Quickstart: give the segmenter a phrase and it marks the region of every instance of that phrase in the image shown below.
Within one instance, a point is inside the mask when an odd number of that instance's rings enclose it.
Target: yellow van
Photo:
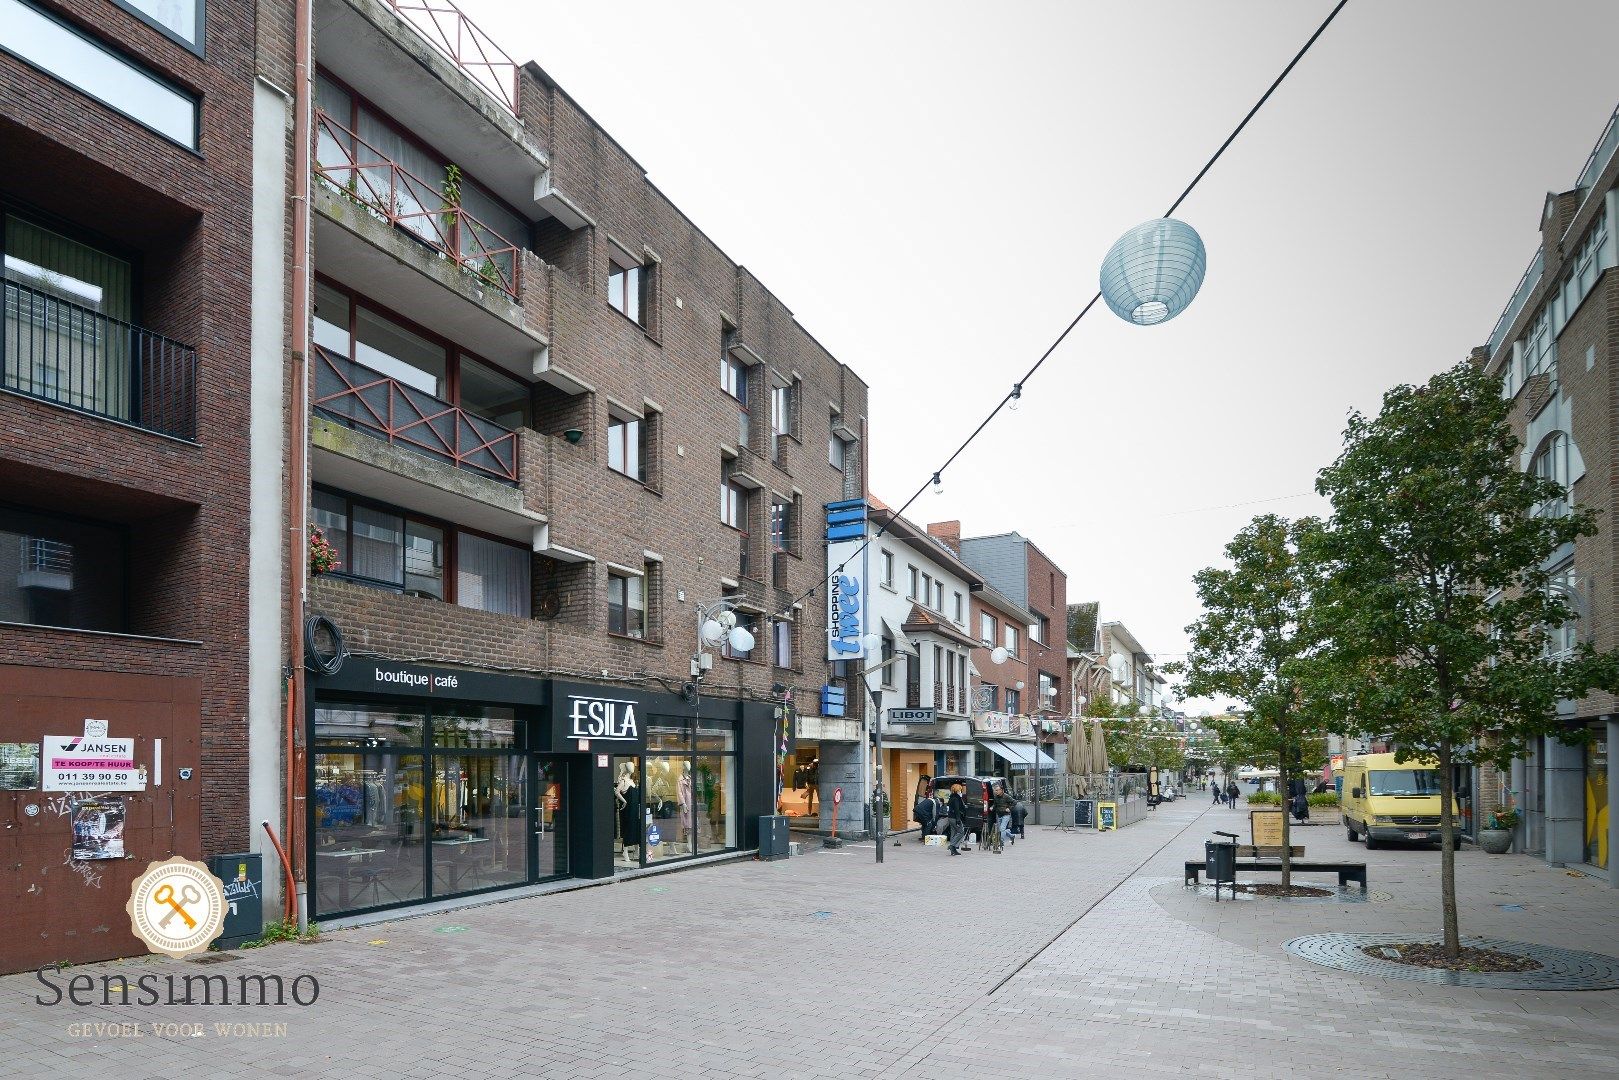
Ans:
[[[1412,759],[1402,763],[1396,762],[1394,753],[1353,756],[1344,761],[1340,806],[1349,841],[1363,838],[1369,850],[1386,841],[1427,842],[1439,845],[1441,816],[1440,774],[1437,761]]]

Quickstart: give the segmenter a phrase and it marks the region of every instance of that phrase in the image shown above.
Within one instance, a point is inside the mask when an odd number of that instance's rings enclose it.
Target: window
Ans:
[[[773,620],[773,651],[774,665],[779,668],[792,668],[794,659],[793,640],[794,622],[784,619]]]
[[[944,586],[942,581],[935,581],[934,586],[932,606],[933,610],[942,613],[944,609]]]
[[[1530,464],[1530,471],[1538,478],[1555,482],[1558,486],[1560,494],[1544,501],[1532,512],[1534,516],[1561,517],[1569,514],[1568,492],[1570,485],[1570,465],[1569,440],[1565,433],[1558,431],[1552,433],[1545,438]]]
[[[720,502],[720,516],[723,523],[737,529],[746,529],[746,514],[747,492],[733,480],[734,462],[729,459],[723,459],[721,467]]]
[[[646,454],[645,423],[639,419],[623,418],[610,414],[607,431],[609,468],[644,483],[646,476],[645,468]]]
[[[919,572],[917,568],[913,566],[908,566],[909,581],[907,599],[916,600],[919,594]]]
[[[1543,654],[1551,659],[1565,659],[1572,656],[1578,644],[1578,622],[1576,618],[1571,618],[1560,626],[1549,628]],[[1550,574],[1547,587],[1549,594],[1562,598],[1571,611],[1577,598],[1578,582],[1572,564],[1564,564]]]
[[[931,575],[924,573],[921,575],[922,587],[919,599],[922,605],[926,606],[930,606],[932,602],[933,586]]]
[[[772,551],[790,551],[792,532],[792,504],[777,498],[771,503],[770,534]]]
[[[459,382],[458,403],[463,410],[485,418],[509,430],[530,426],[529,387],[519,379],[470,356],[462,355],[459,359]]]
[[[1021,698],[1020,691],[1014,688],[1007,688],[1005,692],[1005,698],[1006,702],[1005,711],[1009,714],[1016,715],[1020,715]]]
[[[758,627],[758,616],[752,613],[736,611],[736,626],[747,630],[755,639],[757,649]],[[728,636],[722,647],[722,654],[727,658],[746,661],[752,659],[754,650],[741,651],[733,648]]]
[[[0,48],[84,93],[168,139],[192,150],[198,149],[198,100],[138,65],[135,61],[102,45],[23,0],[0,0]]]
[[[829,465],[841,472],[845,471],[849,454],[850,444],[841,437],[834,433],[829,436]]]
[[[996,620],[989,612],[980,612],[980,632],[979,637],[981,642],[985,647],[994,648],[996,639]]]
[[[332,575],[379,588],[447,602],[473,609],[528,618],[531,610],[531,553],[526,547],[483,536],[445,523],[422,520],[330,490],[316,489],[312,496],[312,524],[320,529],[336,551],[340,565]]]
[[[1005,624],[1004,629],[1003,645],[1009,654],[1014,657],[1019,656],[1019,632],[1016,626],[1009,624]]]
[[[608,304],[644,328],[646,324],[644,314],[648,268],[641,266],[624,266],[611,262],[608,281]]]
[[[610,572],[608,576],[608,633],[637,638],[645,637],[646,619],[645,601],[642,577]]]
[[[721,357],[721,384],[723,390],[741,404],[746,405],[747,399],[747,367],[727,354]]]
[[[959,624],[965,624],[965,619],[964,598],[960,592],[954,592],[954,621]]]
[[[996,684],[980,683],[978,695],[978,711],[983,712],[997,711],[999,707],[999,688]]]
[[[790,434],[792,430],[791,417],[792,413],[791,386],[777,386],[772,389],[771,411],[772,457],[777,458],[781,456],[781,437]]]
[[[884,550],[881,555],[881,583],[892,588],[894,584],[895,562],[893,554]]]
[[[881,656],[882,666],[881,683],[882,687],[891,689],[895,686],[893,670],[896,665],[892,662],[895,656],[895,643],[892,637],[884,636],[881,640]]]
[[[202,23],[203,19],[203,0],[115,0],[119,5],[137,14],[142,19],[200,55],[203,51]]]
[[[126,532],[118,527],[0,506],[0,564],[7,568],[0,576],[0,621],[123,633],[128,629],[125,605],[127,582],[128,544]]]
[[[1036,708],[1043,709],[1055,709],[1059,691],[1057,681],[1048,674],[1041,672],[1038,677],[1039,697]]]
[[[1030,627],[1030,636],[1032,640],[1043,645],[1049,644],[1049,631],[1050,621],[1048,617],[1041,615],[1037,615],[1036,620]]]

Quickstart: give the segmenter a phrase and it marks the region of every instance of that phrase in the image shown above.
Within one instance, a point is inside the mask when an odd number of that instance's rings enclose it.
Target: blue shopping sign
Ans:
[[[649,825],[647,831],[647,843],[649,847],[655,847],[659,845],[661,841],[661,835],[657,825]]]

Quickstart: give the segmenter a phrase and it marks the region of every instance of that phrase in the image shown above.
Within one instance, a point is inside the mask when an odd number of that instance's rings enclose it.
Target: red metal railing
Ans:
[[[518,65],[479,27],[449,0],[389,0],[392,7],[427,41],[457,65],[482,88],[514,115],[518,114]]]
[[[336,421],[373,432],[391,443],[400,443],[463,468],[514,484],[518,482],[518,435],[514,432],[318,345],[314,408]]]
[[[520,247],[494,231],[460,206],[447,201],[442,185],[437,187],[397,164],[326,113],[317,111],[314,171],[341,194],[419,240],[444,253],[466,271],[491,286],[517,299]]]

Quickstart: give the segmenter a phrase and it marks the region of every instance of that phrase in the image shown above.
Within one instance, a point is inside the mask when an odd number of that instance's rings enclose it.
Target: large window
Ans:
[[[122,528],[0,505],[0,621],[112,632],[126,632],[127,536]]]
[[[608,464],[611,469],[644,483],[646,479],[646,424],[640,419],[610,415],[607,429],[608,451]]]
[[[1548,499],[1537,506],[1534,512],[1537,516],[1558,517],[1566,516],[1569,512],[1568,493],[1571,481],[1569,442],[1567,435],[1559,431],[1549,435],[1544,439],[1531,462],[1530,470],[1536,477],[1552,481],[1558,485],[1561,494]]]
[[[316,281],[313,292],[315,305],[313,332],[315,344],[422,393],[426,393],[510,430],[531,425],[530,385],[387,312],[330,281]]]
[[[770,530],[771,547],[773,551],[790,551],[793,526],[792,519],[792,503],[778,498],[771,503]]]
[[[383,907],[541,880],[567,874],[566,815],[562,770],[548,758],[530,759],[523,751],[523,726],[511,708],[435,702],[430,706],[323,701],[315,709],[312,791],[315,913],[324,915]],[[531,834],[537,841],[537,860],[530,860]],[[530,790],[530,761],[539,763]]]
[[[794,652],[793,641],[795,625],[793,621],[785,619],[772,620],[773,636],[773,662],[775,667],[791,669],[794,665]]]
[[[141,18],[198,54],[203,53],[203,0],[114,0],[121,6],[136,13]]]
[[[0,0],[0,48],[36,67],[176,143],[193,150],[198,148],[198,99],[145,69],[133,60],[113,50],[23,0]]]
[[[1571,618],[1559,626],[1548,629],[1545,647],[1545,655],[1553,659],[1565,659],[1572,656],[1578,644],[1579,624],[1577,618]],[[1563,600],[1572,611],[1577,601],[1579,580],[1571,563],[1566,563],[1551,572],[1548,582],[1548,591]]]
[[[334,575],[369,585],[486,611],[527,618],[531,612],[531,562],[527,548],[447,524],[415,518],[393,509],[358,500],[339,492],[316,488],[312,500],[312,522],[335,548],[340,564]]]
[[[996,620],[989,612],[980,612],[980,631],[979,638],[984,647],[994,648],[996,643]]]
[[[1008,654],[1014,657],[1019,656],[1020,640],[1019,630],[1013,625],[1007,624],[1003,627],[1004,634],[1002,643]]]
[[[614,787],[614,867],[626,869],[735,848],[738,841],[736,738],[734,727],[729,721],[655,715],[647,721],[647,753],[643,756],[622,756],[612,759]]]
[[[121,420],[135,420],[139,395],[131,355],[129,327],[117,324],[133,322],[133,268],[130,262],[13,215],[4,218],[4,339],[0,349],[5,387],[31,396]]]
[[[637,638],[645,637],[646,621],[645,599],[642,577],[610,572],[608,576],[608,629],[610,633]]]
[[[1036,615],[1036,621],[1030,626],[1030,633],[1031,639],[1043,645],[1049,644],[1049,631],[1050,621],[1048,617],[1041,615]]]
[[[746,530],[747,491],[733,480],[734,464],[730,459],[724,459],[721,466],[720,501],[720,516],[723,523],[739,530]]]

